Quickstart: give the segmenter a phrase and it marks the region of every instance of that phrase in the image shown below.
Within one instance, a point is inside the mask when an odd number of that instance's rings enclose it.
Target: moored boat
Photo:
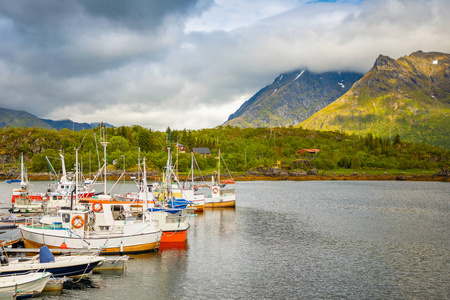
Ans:
[[[37,248],[45,244],[50,248],[60,248],[63,244],[70,249],[97,249],[104,253],[135,253],[148,252],[157,249],[161,240],[161,231],[155,226],[155,222],[151,218],[150,213],[144,213],[140,216],[127,218],[125,215],[129,203],[100,201],[97,197],[96,206],[88,210],[82,211],[61,209],[57,213],[57,218],[60,222],[54,220],[52,224],[35,224],[27,226],[21,225],[20,227],[25,246],[27,248]]]
[[[21,274],[31,272],[39,272],[46,271],[52,273],[53,277],[66,277],[83,276],[88,274],[106,258],[94,255],[62,256],[54,257],[50,251],[45,245],[40,248],[40,253],[34,257],[29,259],[7,260],[2,259],[2,264],[0,267],[0,275],[4,275]]]
[[[161,244],[160,246],[169,243],[174,243],[185,242],[188,237],[188,230],[190,226],[188,221],[189,217],[185,207],[191,202],[182,199],[183,205],[180,207],[181,199],[175,200],[171,197],[169,201],[166,197],[168,193],[162,193],[161,202],[152,194],[152,185],[148,185],[146,175],[145,158],[143,161],[143,171],[142,182],[137,183],[138,188],[138,192],[132,193],[127,193],[120,195],[116,195],[120,202],[128,203],[130,210],[134,210],[138,214],[147,211],[151,212],[152,219],[156,222],[156,226],[162,231]],[[79,203],[85,203],[85,201],[89,201],[92,205],[96,204],[90,199],[82,199]],[[110,201],[118,201],[113,199]]]
[[[219,149],[219,158],[217,180],[215,180],[215,176],[211,176],[211,183],[210,188],[211,194],[207,195],[205,201],[205,208],[231,208],[235,207],[236,196],[234,188],[225,188],[226,183],[221,184],[220,175],[220,165],[221,155]],[[235,183],[232,178],[224,182]]]
[[[18,296],[20,297],[31,296],[36,296],[40,294],[49,280],[51,275],[51,272],[42,272],[38,273],[33,273],[13,275],[8,275],[0,276],[0,295],[9,297],[12,299]]]

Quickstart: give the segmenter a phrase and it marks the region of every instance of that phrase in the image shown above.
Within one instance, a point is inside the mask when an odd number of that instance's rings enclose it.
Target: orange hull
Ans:
[[[235,206],[235,201],[228,201],[226,202],[221,202],[205,203],[205,208],[234,208]]]
[[[169,243],[178,243],[187,241],[188,235],[188,229],[184,229],[186,230],[170,231],[163,231],[161,239],[161,245],[163,245]]]
[[[183,250],[187,249],[187,241],[183,241],[185,242],[178,242],[162,243],[159,248],[159,251],[168,250]]]
[[[156,243],[151,243],[139,245],[131,246],[124,246],[122,252],[120,251],[120,247],[116,247],[112,248],[102,249],[101,254],[122,253],[136,253],[149,252],[157,249],[159,245],[159,242],[154,242]],[[24,239],[25,248],[37,249],[43,246],[43,244],[34,242],[26,239]],[[47,245],[48,248],[55,249],[60,249],[59,247],[51,246]]]
[[[204,205],[197,205],[196,207],[195,205],[195,209],[194,212],[203,212],[204,210]]]

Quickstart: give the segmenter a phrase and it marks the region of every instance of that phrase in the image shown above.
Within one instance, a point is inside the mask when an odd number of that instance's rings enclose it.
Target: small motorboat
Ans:
[[[106,258],[93,255],[65,256],[59,256],[55,258],[46,245],[40,248],[40,253],[34,257],[29,259],[10,260],[5,256],[1,256],[0,259],[2,264],[0,267],[0,275],[6,275],[26,273],[28,272],[37,271],[43,272],[44,271],[51,272],[54,277],[74,277],[87,275]]]
[[[52,274],[49,272],[33,272],[33,273],[6,275],[0,276],[0,295],[5,296],[11,296],[11,299],[15,299],[17,297],[36,296],[40,294],[46,285],[50,278]]]

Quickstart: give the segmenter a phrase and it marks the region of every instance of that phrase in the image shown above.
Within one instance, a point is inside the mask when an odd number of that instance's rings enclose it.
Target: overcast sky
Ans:
[[[210,128],[221,124],[258,90],[271,83],[279,73],[306,68],[315,71],[368,71],[380,53],[395,59],[419,50],[450,53],[450,0],[370,0],[362,1],[264,0],[50,0],[0,0],[0,107],[26,111],[41,118],[70,119],[79,122],[107,122],[116,126],[127,125],[140,125],[157,130]]]

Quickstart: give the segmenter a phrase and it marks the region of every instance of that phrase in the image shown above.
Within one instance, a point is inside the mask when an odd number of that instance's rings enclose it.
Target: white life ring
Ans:
[[[82,216],[78,215],[74,217],[73,217],[72,221],[72,225],[76,228],[81,228],[84,224],[84,220]]]
[[[216,194],[220,191],[219,190],[216,186],[214,189],[213,187],[213,193]]]
[[[101,203],[97,201],[98,202],[95,202],[92,206],[93,211],[96,212],[100,212],[103,208]]]

